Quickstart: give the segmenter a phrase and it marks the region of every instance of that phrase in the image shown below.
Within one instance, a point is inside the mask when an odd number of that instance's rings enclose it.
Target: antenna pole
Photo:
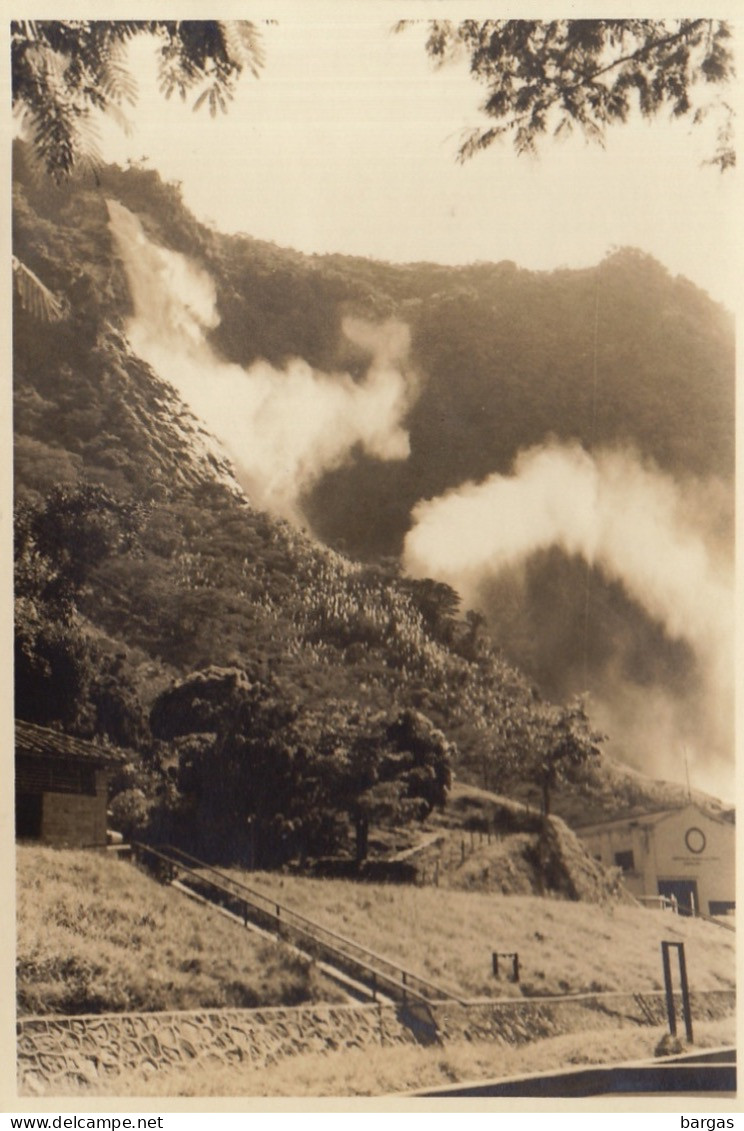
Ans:
[[[598,365],[598,333],[600,302],[600,287],[601,263],[596,270],[594,323],[593,362],[591,412],[591,429],[589,439],[589,451],[593,452],[595,441],[597,410]],[[591,588],[593,566],[593,562],[587,558],[585,577],[584,621],[583,628],[583,683],[584,691],[588,690],[588,648]]]

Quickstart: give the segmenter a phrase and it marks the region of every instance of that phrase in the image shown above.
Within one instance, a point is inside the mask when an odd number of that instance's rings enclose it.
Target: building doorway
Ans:
[[[696,880],[679,879],[675,880],[658,880],[658,895],[676,899],[679,909],[683,913],[691,915],[696,914],[700,907]]]

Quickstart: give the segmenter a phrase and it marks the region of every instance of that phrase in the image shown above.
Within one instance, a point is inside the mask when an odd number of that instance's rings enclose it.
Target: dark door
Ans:
[[[658,894],[670,898],[674,896],[681,912],[689,914],[694,914],[700,909],[696,880],[658,880]]]
[[[16,798],[15,814],[16,824],[16,838],[30,838],[37,839],[41,838],[42,820],[42,808],[43,798],[42,794],[17,793]]]

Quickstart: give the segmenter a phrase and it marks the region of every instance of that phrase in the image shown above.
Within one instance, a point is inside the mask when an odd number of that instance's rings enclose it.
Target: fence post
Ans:
[[[460,864],[464,863],[465,859],[465,841],[461,839],[461,857]]]
[[[520,967],[518,951],[513,954],[513,976],[515,983],[519,983],[520,977]]]
[[[499,966],[498,957],[499,959],[498,953],[492,951],[492,969],[494,977],[498,977],[499,973]]]

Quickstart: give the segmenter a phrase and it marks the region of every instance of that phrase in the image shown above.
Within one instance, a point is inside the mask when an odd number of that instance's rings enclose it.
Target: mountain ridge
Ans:
[[[360,556],[375,559],[372,564],[350,563],[284,523],[264,516],[243,499],[227,462],[217,457],[193,413],[134,355],[122,334],[132,304],[108,234],[103,192],[136,209],[150,235],[217,272],[216,293],[221,322],[207,334],[228,360],[244,366],[260,356],[276,366],[295,356],[331,373],[343,368],[358,383],[368,360],[339,333],[345,315],[377,319],[421,313],[427,299],[410,293],[421,266],[371,265],[357,257],[308,257],[261,244],[263,261],[246,263],[260,241],[218,235],[197,224],[178,204],[178,191],[144,170],[103,170],[101,191],[75,184],[62,191],[29,183],[19,159],[13,247],[49,286],[67,296],[73,312],[66,326],[39,327],[23,309],[16,309],[16,488],[20,499],[36,504],[57,484],[92,480],[123,496],[136,494],[151,508],[137,553],[98,564],[79,608],[106,655],[123,648],[124,666],[145,707],[172,676],[217,662],[239,663],[252,673],[274,669],[306,701],[314,696],[339,698],[381,709],[392,700],[424,710],[459,744],[459,772],[487,783],[501,771],[485,752],[512,695],[528,713],[532,684],[489,648],[476,627],[437,607],[423,583],[400,581],[390,531],[407,519],[406,492],[400,490],[401,465],[366,460],[352,449],[352,461],[325,475],[301,503],[317,533],[324,501],[334,493],[335,524],[350,511],[363,521],[384,513],[385,538]],[[466,277],[515,284],[512,264],[423,271],[430,288],[455,278],[455,295],[437,303],[412,330],[412,363],[424,390],[445,385],[423,363],[442,347],[441,333],[422,350],[427,328],[441,325],[447,303],[483,314],[485,299],[459,295]],[[713,311],[712,356],[719,358],[717,383],[722,384],[728,317],[705,295],[674,282],[701,320]],[[426,452],[416,457],[416,439],[427,419],[421,394],[404,420],[411,434],[416,490],[425,488]],[[726,445],[699,441],[694,458],[727,465]],[[562,282],[596,282],[594,268],[549,274]],[[706,418],[709,433],[726,420],[724,392]],[[351,522],[328,541],[360,546]],[[647,257],[624,257],[637,272]],[[689,437],[668,458],[680,462]],[[659,281],[669,277],[658,265],[652,269]],[[563,319],[560,314],[548,320],[553,332]],[[539,289],[548,283],[525,273]],[[354,261],[351,281],[342,271]],[[381,279],[397,280],[389,291]],[[442,449],[453,450],[441,434]]]

